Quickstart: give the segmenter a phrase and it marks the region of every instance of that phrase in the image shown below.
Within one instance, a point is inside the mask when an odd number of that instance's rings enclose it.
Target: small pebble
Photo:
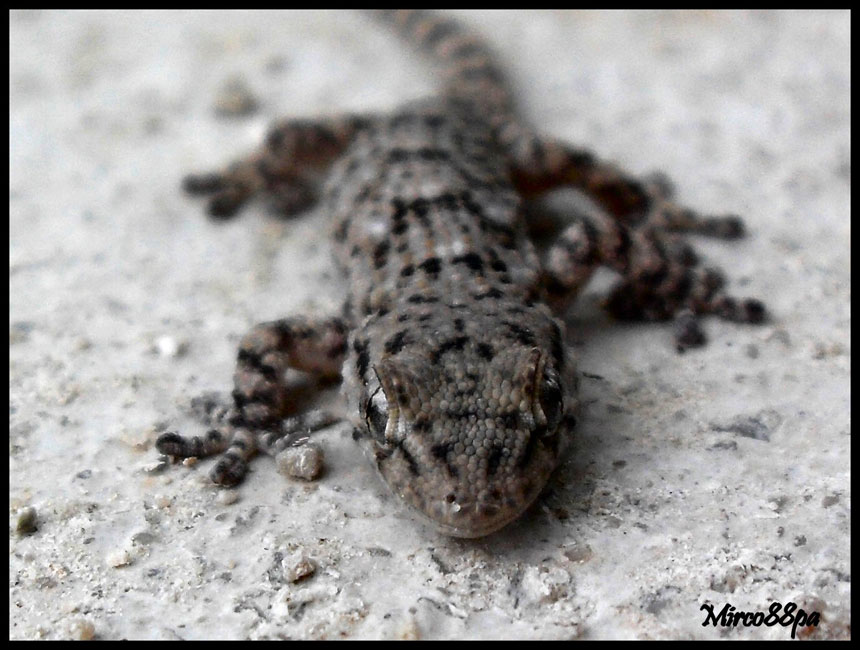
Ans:
[[[110,553],[106,558],[108,565],[115,568],[128,565],[132,562],[130,552],[126,549],[120,549]]]
[[[133,543],[140,545],[146,545],[152,543],[156,539],[155,535],[147,531],[142,531],[133,535],[132,538]]]
[[[177,358],[183,355],[187,350],[187,343],[179,341],[173,337],[169,336],[161,336],[156,341],[156,348],[160,356],[167,358]]]
[[[221,505],[230,505],[234,503],[239,499],[237,490],[227,489],[225,490],[220,490],[217,495],[216,500]]]
[[[296,583],[301,581],[313,575],[317,569],[316,564],[313,560],[302,554],[296,554],[284,559],[283,564],[286,578],[291,582]]]
[[[316,479],[322,473],[324,458],[323,449],[314,443],[307,443],[301,446],[288,448],[276,456],[277,467],[280,473],[293,478],[298,478],[309,481]]]
[[[95,636],[95,627],[91,621],[83,619],[78,619],[71,622],[69,626],[69,638],[76,640],[88,641],[93,639]]]
[[[90,349],[93,345],[92,341],[86,338],[82,337],[76,340],[74,346],[77,351],[84,351]]]
[[[140,471],[145,474],[155,475],[164,472],[169,466],[166,456],[162,456],[154,461],[147,461],[140,466]]]
[[[290,613],[289,606],[290,595],[291,593],[289,588],[283,587],[276,593],[271,606],[271,612],[273,616],[280,619],[284,619],[288,618]]]
[[[16,532],[20,535],[24,535],[32,533],[38,529],[37,520],[37,514],[36,509],[30,506],[28,506],[23,508],[18,512],[16,524]]]
[[[593,549],[587,544],[574,544],[564,548],[563,551],[564,556],[570,561],[580,564],[585,563],[593,557]]]
[[[215,111],[217,115],[224,116],[244,116],[254,113],[257,109],[259,104],[246,83],[241,78],[232,78],[225,83],[218,93],[215,104]]]

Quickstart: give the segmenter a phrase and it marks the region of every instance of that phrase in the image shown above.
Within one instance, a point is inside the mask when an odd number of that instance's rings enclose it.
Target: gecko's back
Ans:
[[[496,529],[519,514],[534,498],[557,463],[567,432],[561,430],[563,373],[573,382],[572,366],[565,363],[561,327],[539,298],[538,258],[525,234],[520,198],[512,184],[503,153],[489,125],[464,106],[444,100],[415,105],[360,132],[335,167],[323,194],[334,223],[335,252],[349,279],[351,306],[349,319],[354,322],[342,389],[356,418],[355,428],[389,485],[408,502],[450,533],[476,535]],[[532,397],[539,391],[544,395],[543,405]],[[574,410],[571,390],[567,408]]]

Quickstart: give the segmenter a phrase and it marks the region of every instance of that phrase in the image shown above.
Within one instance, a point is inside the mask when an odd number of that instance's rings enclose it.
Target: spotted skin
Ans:
[[[620,319],[674,320],[679,351],[705,342],[696,316],[710,313],[732,321],[755,323],[766,318],[762,302],[729,297],[720,271],[699,268],[698,257],[682,236],[692,233],[728,239],[743,235],[742,220],[732,215],[705,216],[673,203],[670,183],[660,176],[639,179],[583,150],[539,136],[519,117],[505,79],[487,46],[456,22],[422,11],[381,11],[375,15],[440,65],[444,82],[439,97],[413,103],[387,116],[343,116],[312,122],[287,119],[274,127],[260,151],[218,173],[187,177],[185,190],[208,197],[208,212],[216,218],[231,218],[250,198],[269,198],[282,214],[291,214],[319,199],[330,220],[334,256],[347,279],[350,296],[342,318],[315,321],[293,318],[257,326],[240,344],[232,406],[225,413],[222,426],[199,439],[164,433],[157,443],[160,451],[178,456],[223,454],[211,475],[216,484],[235,485],[256,449],[283,449],[301,426],[284,433],[284,418],[301,408],[284,377],[292,367],[323,377],[340,376],[355,439],[364,447],[386,484],[409,506],[444,533],[465,537],[485,536],[517,518],[535,499],[564,455],[578,411],[576,362],[565,344],[565,324],[555,316],[577,295],[598,266],[613,268],[622,279],[606,301],[607,310]],[[600,208],[595,214],[572,217],[542,258],[529,238],[526,201],[563,185],[585,192]]]

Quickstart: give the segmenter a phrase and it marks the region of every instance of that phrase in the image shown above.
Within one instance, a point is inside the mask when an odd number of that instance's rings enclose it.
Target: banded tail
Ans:
[[[373,17],[386,23],[402,38],[415,46],[441,68],[443,79],[443,93],[450,98],[467,102],[477,109],[487,110],[496,115],[510,115],[512,101],[503,70],[498,64],[492,50],[484,40],[456,20],[424,10],[379,10],[367,12]]]

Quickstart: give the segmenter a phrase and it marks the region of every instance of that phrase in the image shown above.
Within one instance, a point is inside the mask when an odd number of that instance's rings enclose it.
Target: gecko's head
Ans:
[[[486,349],[470,341],[457,354],[434,359],[432,354],[403,355],[380,361],[374,368],[378,383],[362,408],[379,471],[392,490],[445,534],[461,537],[479,537],[498,530],[522,514],[539,494],[559,462],[571,424],[575,386],[566,386],[560,355],[533,345],[495,346],[491,360]]]

